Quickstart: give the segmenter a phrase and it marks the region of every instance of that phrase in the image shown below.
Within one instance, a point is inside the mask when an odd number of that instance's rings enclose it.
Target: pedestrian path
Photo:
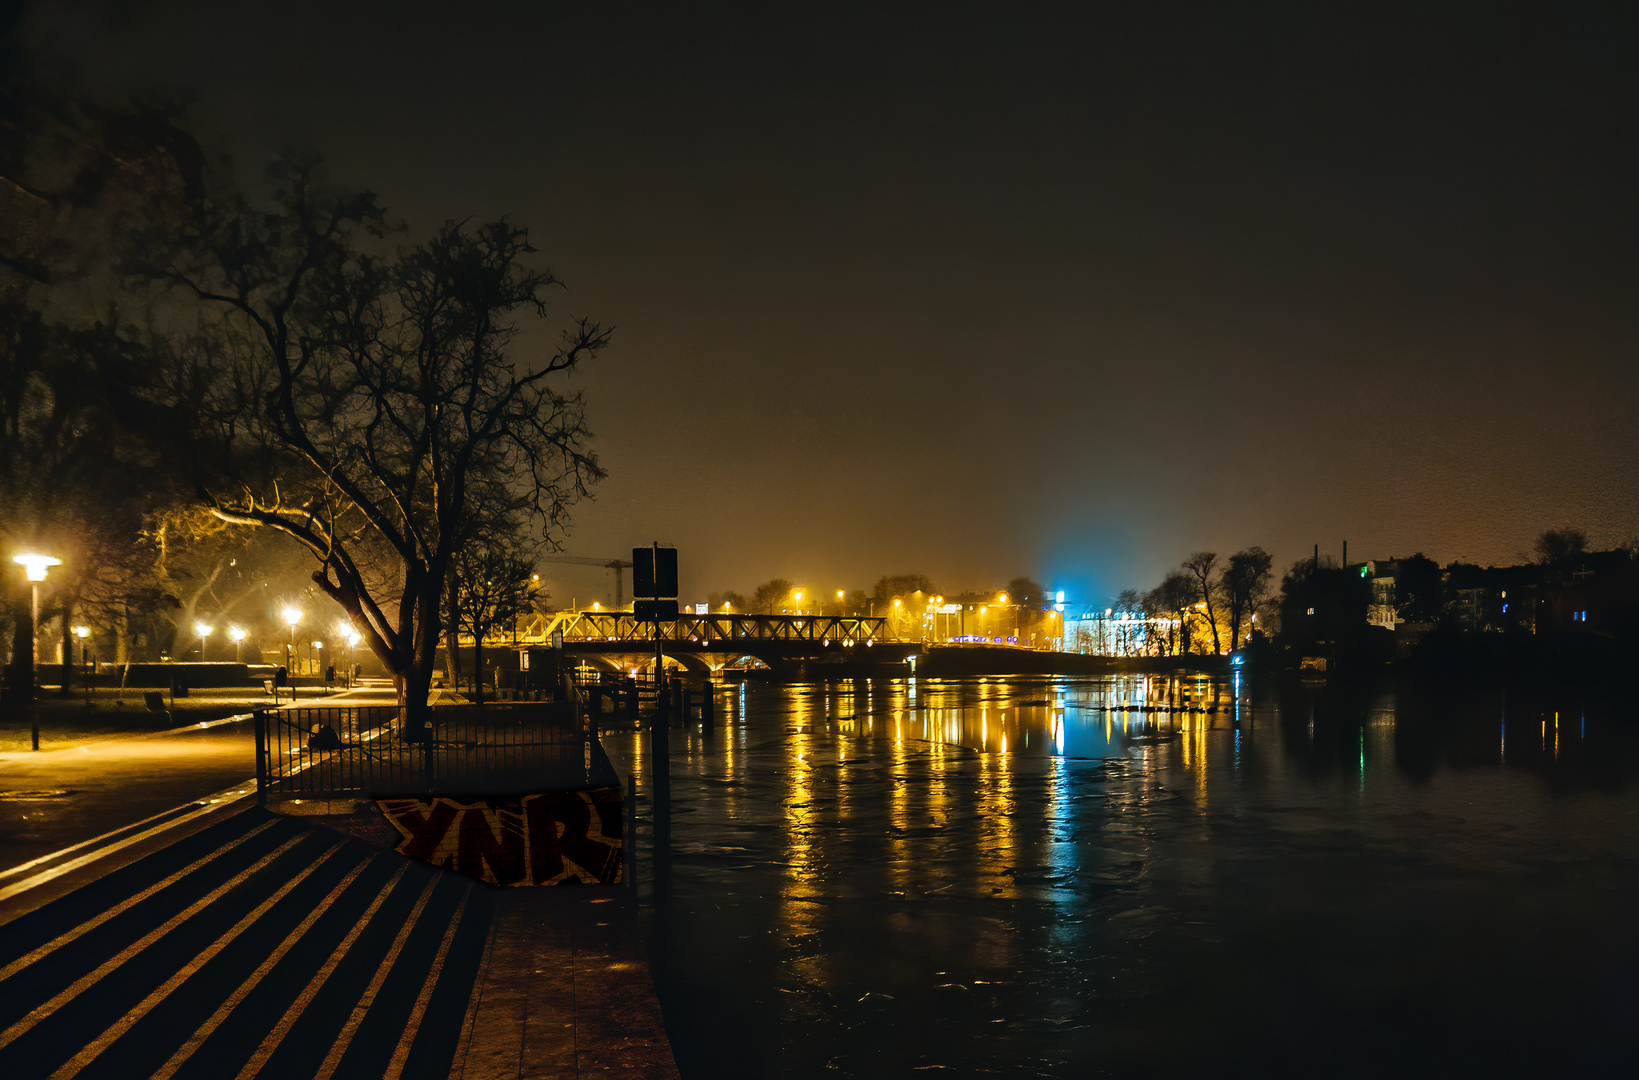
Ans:
[[[332,830],[251,807],[9,923],[0,931],[0,1060],[6,1080],[40,1077],[443,1077],[449,1074],[490,926],[494,891]]]

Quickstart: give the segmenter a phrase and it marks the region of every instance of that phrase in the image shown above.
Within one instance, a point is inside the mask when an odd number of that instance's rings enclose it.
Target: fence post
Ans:
[[[259,806],[265,806],[267,801],[266,789],[268,781],[268,767],[266,753],[266,719],[265,710],[258,709],[254,711],[255,754],[257,783],[257,801]]]

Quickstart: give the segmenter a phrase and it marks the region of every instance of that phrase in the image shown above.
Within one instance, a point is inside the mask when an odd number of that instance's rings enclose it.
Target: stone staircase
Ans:
[[[490,927],[495,891],[329,829],[253,808],[245,810],[0,927],[0,1072],[9,1080],[29,1078],[444,1077],[449,1074]]]

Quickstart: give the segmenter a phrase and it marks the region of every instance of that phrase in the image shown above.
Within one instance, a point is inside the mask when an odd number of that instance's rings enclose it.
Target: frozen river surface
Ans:
[[[887,681],[747,687],[713,739],[673,732],[670,857],[644,858],[651,949],[669,1031],[685,1076],[1565,1076],[1632,1075],[1639,1045],[1639,728],[1631,705],[1564,696],[1509,700],[1499,693],[1342,692],[1298,686],[1254,696],[1234,680],[1133,678]],[[641,737],[615,732],[605,742],[647,794]]]

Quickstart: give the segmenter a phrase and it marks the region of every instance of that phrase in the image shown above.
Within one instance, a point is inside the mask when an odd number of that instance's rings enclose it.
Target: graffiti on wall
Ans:
[[[536,794],[511,799],[469,800],[446,797],[381,799],[376,804],[402,836],[396,851],[496,885],[535,886],[570,884],[616,884],[622,880],[623,800],[618,786],[587,790]]]

